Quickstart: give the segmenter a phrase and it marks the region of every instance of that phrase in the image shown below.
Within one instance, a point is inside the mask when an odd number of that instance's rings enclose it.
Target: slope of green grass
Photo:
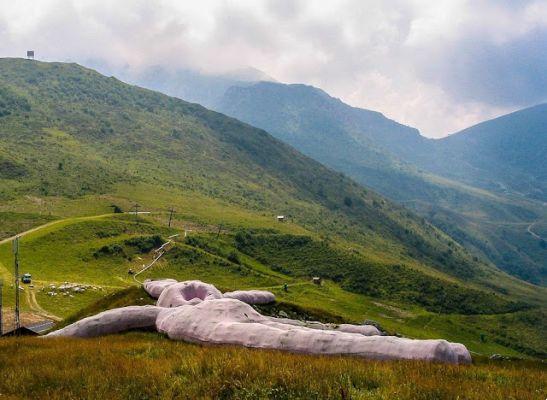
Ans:
[[[153,233],[170,233],[168,229],[142,222],[138,224],[131,220],[115,219],[107,219],[99,220],[95,219],[62,226],[54,226],[35,232],[24,237],[20,241],[20,262],[25,271],[31,273],[37,280],[47,279],[56,282],[79,282],[85,278],[85,283],[107,285],[124,281],[129,282],[129,278],[122,279],[123,273],[127,274],[129,266],[134,265],[132,253],[123,251],[103,254],[100,250],[106,246],[119,245],[130,248],[125,242],[136,235],[149,235]],[[0,259],[4,266],[12,265],[10,261],[12,257],[10,246],[5,245],[0,247]]]
[[[314,241],[308,236],[280,235],[252,235],[248,233],[239,233],[235,238],[235,244],[238,249],[269,265],[274,270],[297,276],[321,276],[339,283],[348,290],[380,298],[389,298],[409,303],[419,304],[433,311],[447,313],[455,312],[467,314],[508,312],[518,310],[526,306],[522,304],[513,303],[496,296],[430,277],[401,264],[390,265],[374,264],[356,254],[348,255],[334,248],[327,243]],[[466,271],[460,273],[465,275]]]
[[[8,210],[20,210],[15,205],[30,202],[21,200],[24,195],[45,198],[47,203],[61,205],[59,198],[78,199],[99,194],[102,202],[82,207],[84,213],[94,207],[106,208],[112,196],[126,197],[120,206],[126,209],[134,201],[163,193],[155,203],[165,209],[180,198],[196,198],[202,201],[201,214],[209,212],[218,220],[225,210],[239,209],[267,215],[286,214],[302,227],[320,234],[337,236],[365,247],[379,258],[396,258],[431,269],[453,270],[455,266],[470,268],[478,278],[488,271],[496,273],[492,268],[475,260],[448,237],[423,220],[298,153],[262,131],[198,106],[128,85],[73,64],[31,62],[27,60],[1,59],[0,64],[0,85],[9,112],[3,114],[0,126],[0,154],[8,172],[0,177],[0,198]]]
[[[248,288],[261,288],[275,292],[279,303],[302,308],[304,314],[327,320],[360,323],[366,319],[373,319],[389,332],[417,338],[444,338],[465,343],[471,350],[486,354],[498,353],[512,355],[542,356],[546,351],[542,335],[545,319],[544,312],[537,308],[528,311],[510,314],[478,315],[444,314],[427,311],[423,305],[395,296],[379,296],[377,292],[359,291],[349,292],[333,281],[325,280],[322,286],[313,285],[306,271],[296,274],[273,269],[264,252],[255,258],[240,251],[235,245],[235,233],[212,233],[192,231],[186,241],[181,237],[162,259],[151,268],[139,276],[139,280],[151,278],[199,279],[213,284],[225,291]],[[63,220],[22,237],[20,246],[22,270],[32,272],[37,303],[48,312],[72,321],[78,317],[121,305],[144,304],[150,301],[142,289],[132,290],[129,298],[118,291],[138,285],[128,273],[129,268],[137,271],[153,257],[132,244],[137,240],[146,242],[156,235],[168,235],[174,231],[154,222],[154,216],[140,218],[137,225],[133,216],[110,214],[98,218],[88,217]],[[371,279],[378,279],[377,275],[372,275],[366,260],[352,251],[340,249],[333,245],[314,255],[301,249],[288,247],[283,254],[296,269],[308,257],[315,266],[333,262],[353,260],[355,267]],[[49,296],[50,284],[58,286],[66,281],[91,286],[84,294]],[[0,268],[7,282],[11,281],[12,254],[8,243],[0,246]],[[6,284],[5,293],[6,306],[13,306],[13,290]],[[279,232],[272,228],[262,228],[259,235],[283,237]],[[23,293],[22,300],[24,310],[32,311]],[[274,224],[282,229],[287,229],[287,225]],[[379,286],[384,288],[386,284],[379,280]],[[288,292],[283,289],[283,284],[288,284]],[[442,289],[447,282],[440,281]],[[487,302],[482,307],[491,307]],[[343,264],[338,269],[344,271]]]
[[[532,108],[472,127],[469,132],[439,140],[431,140],[420,136],[417,130],[397,123],[376,112],[352,107],[316,88],[304,85],[291,85],[269,82],[262,82],[254,84],[230,87],[213,108],[267,131],[306,154],[424,216],[436,226],[473,251],[475,255],[520,278],[538,284],[545,284],[547,277],[547,251],[526,233],[526,227],[529,222],[547,220],[547,213],[542,203],[532,198],[541,198],[545,178],[541,179],[545,146],[544,123],[545,105]],[[506,190],[508,186],[527,194],[530,198]],[[176,94],[177,89],[167,85],[160,88]],[[519,165],[526,165],[527,172],[520,170]],[[480,152],[475,148],[475,144],[482,146]]]
[[[31,213],[22,213],[0,212],[0,240],[11,237],[19,233],[44,224],[55,219],[54,216]]]
[[[383,362],[336,356],[322,357],[223,346],[209,347],[169,341],[156,334],[131,333],[124,335],[87,340],[52,339],[48,340],[32,338],[0,340],[0,373],[5,379],[0,380],[0,396],[9,399],[23,398],[154,399],[342,399],[454,399],[458,398],[488,400],[509,399],[543,399],[547,394],[544,384],[546,377],[544,364],[525,361],[498,361],[478,360],[472,366],[457,366],[418,362]]]
[[[91,290],[81,297],[47,295],[47,286],[67,281],[102,287],[105,295],[136,284],[127,270],[137,270],[153,258],[132,240],[156,242],[155,236],[165,237],[175,232],[208,238],[210,247],[178,242],[164,258],[140,277],[174,277],[178,279],[202,279],[225,289],[248,288],[270,288],[285,303],[330,314],[355,323],[367,318],[378,319],[387,329],[415,337],[443,337],[464,342],[476,351],[537,355],[544,354],[544,346],[532,321],[510,319],[486,334],[492,341],[478,342],[489,318],[479,316],[476,324],[460,314],[434,314],[432,310],[446,312],[500,312],[510,310],[505,306],[524,301],[533,311],[545,301],[545,290],[511,278],[470,255],[467,250],[423,219],[290,149],[262,131],[203,108],[122,83],[75,65],[2,59],[0,63],[0,92],[6,106],[0,118],[0,212],[11,213],[23,229],[26,213],[66,217],[21,238],[21,270],[33,274],[37,301],[47,312],[64,317],[84,309],[103,295],[101,290]],[[310,237],[312,248],[286,246],[283,255],[292,265],[282,265],[274,253],[234,247],[233,236],[240,230],[279,237]],[[0,246],[0,275],[11,280],[12,255],[8,243]],[[111,213],[117,208],[128,212],[136,201],[152,215],[136,221],[133,216]],[[319,288],[310,284],[308,275],[317,271],[334,280]],[[301,257],[322,249],[324,261],[316,266],[303,264]],[[166,227],[168,209],[173,206],[177,209],[171,230]],[[516,325],[530,333],[512,343]],[[371,274],[380,288],[367,285],[366,274]],[[274,219],[277,214],[285,214],[289,222],[281,224]],[[477,304],[470,304],[467,293],[473,293]],[[461,288],[465,302],[460,302],[456,288]],[[437,294],[450,293],[449,299],[437,299]],[[401,273],[394,273],[394,265],[404,266]],[[316,246],[323,242],[333,246],[325,249]],[[289,285],[289,292],[282,291],[284,282]],[[496,322],[504,313],[492,317]],[[338,280],[341,273],[347,281]]]

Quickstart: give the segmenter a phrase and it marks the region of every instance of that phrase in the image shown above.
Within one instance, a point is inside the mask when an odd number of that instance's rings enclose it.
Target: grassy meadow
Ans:
[[[0,220],[2,223],[0,226],[0,240],[13,236],[19,233],[33,228],[54,220],[56,218],[51,216],[32,213],[20,213],[0,212]]]
[[[23,311],[51,314],[61,319],[73,320],[121,305],[141,304],[148,296],[141,289],[123,302],[109,303],[109,298],[128,288],[138,288],[138,283],[128,273],[128,269],[139,270],[152,259],[151,246],[142,249],[135,245],[156,236],[164,239],[174,233],[179,233],[174,246],[156,265],[139,276],[139,280],[170,277],[180,280],[198,279],[212,283],[224,291],[257,288],[269,290],[276,294],[278,303],[300,307],[307,314],[326,321],[361,323],[368,318],[374,320],[390,333],[416,338],[441,338],[466,344],[476,354],[490,355],[495,353],[523,357],[544,357],[547,352],[545,341],[542,336],[547,318],[542,308],[523,309],[519,311],[491,313],[491,298],[476,297],[473,312],[469,313],[457,299],[448,300],[451,310],[433,309],[441,281],[421,274],[427,285],[418,288],[421,297],[413,299],[411,290],[417,279],[413,276],[397,275],[399,279],[384,279],[391,266],[385,265],[381,268],[372,260],[353,250],[344,250],[343,244],[331,241],[327,247],[316,235],[302,236],[304,229],[290,224],[279,224],[265,218],[263,224],[251,230],[244,224],[238,227],[235,219],[224,224],[220,234],[211,220],[195,218],[186,220],[178,214],[172,228],[166,227],[165,214],[155,214],[135,220],[134,216],[123,214],[104,214],[96,216],[61,219],[20,238],[21,270],[33,274],[34,290],[26,286],[21,298]],[[6,307],[13,307],[13,288],[10,284],[13,258],[9,242],[0,245],[0,270],[6,282],[4,290]],[[59,286],[66,281],[91,287],[84,293],[49,295],[50,285]],[[237,238],[250,232],[262,239],[250,245],[239,243]],[[355,286],[360,282],[354,271],[359,269],[372,285]],[[317,273],[325,278],[322,286],[313,285],[308,277]],[[272,251],[280,239],[293,241],[282,251]],[[328,275],[330,265],[337,265],[336,272],[343,275]],[[188,230],[188,237],[184,238],[183,226]],[[417,274],[414,270],[408,269],[408,273]],[[500,300],[496,295],[492,300]]]
[[[0,399],[38,398],[59,399],[75,398],[98,399],[382,399],[434,400],[443,399],[511,400],[543,399],[547,396],[545,364],[539,362],[511,360],[497,361],[481,359],[469,366],[457,366],[410,361],[384,362],[337,356],[314,356],[222,346],[203,346],[170,341],[151,333],[129,333],[129,334],[84,340],[29,338],[0,340]]]

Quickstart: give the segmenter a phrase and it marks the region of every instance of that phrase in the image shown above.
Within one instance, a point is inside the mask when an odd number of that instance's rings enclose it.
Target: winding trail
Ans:
[[[26,299],[31,311],[41,316],[54,321],[61,321],[62,318],[48,312],[40,306],[36,299],[35,293],[34,289],[28,288],[28,286],[25,290],[25,295]]]
[[[527,232],[535,238],[539,240],[544,240],[541,236],[532,231],[533,226],[539,221],[534,221],[536,222],[532,222],[527,228]]]
[[[108,213],[110,214],[104,214],[92,216],[78,217],[74,217],[62,219],[57,220],[49,222],[45,224],[37,226],[26,231],[22,232],[10,237],[0,240],[0,245],[8,243],[15,239],[17,237],[23,237],[31,233],[56,225],[68,222],[69,221],[82,221],[89,220],[98,219],[114,215],[116,214]]]
[[[160,250],[157,255],[150,264],[149,264],[133,275],[134,280],[138,283],[140,284],[144,283],[139,280],[138,281],[137,276],[146,271],[150,268],[164,255],[167,250],[164,251]],[[170,243],[172,242],[168,242],[166,244]],[[164,245],[162,247],[166,245],[164,243]]]
[[[55,220],[19,233],[13,236],[0,240],[0,246],[11,242],[17,237],[23,237],[35,232],[57,225],[66,224],[66,223],[83,221],[99,219],[117,215],[112,213],[80,217],[73,217]],[[37,301],[34,289],[26,287],[24,293],[25,298],[32,312],[45,318],[55,321],[60,321],[63,319],[58,316],[50,313],[41,307]],[[0,262],[0,274],[4,268]],[[6,268],[6,273],[9,273]]]
[[[159,248],[154,251],[156,254],[151,263],[144,267],[139,271],[133,275],[134,280],[138,283],[142,285],[144,283],[137,279],[137,276],[146,271],[150,268],[166,253],[171,249],[170,245],[174,243],[175,238],[179,236],[179,234],[173,234],[175,235],[169,236],[168,241],[162,244]]]

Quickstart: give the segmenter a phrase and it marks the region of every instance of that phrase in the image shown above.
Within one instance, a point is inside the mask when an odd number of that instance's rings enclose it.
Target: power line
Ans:
[[[170,210],[169,221],[168,226],[171,227],[172,218],[175,211],[173,207],[172,206]]]
[[[14,256],[14,265],[15,287],[15,332],[17,333],[20,328],[20,304],[19,281],[19,237],[17,237],[13,240],[12,244]]]
[[[0,279],[0,336],[2,335],[3,331],[3,281],[4,280]]]
[[[218,228],[218,233],[217,231],[216,239],[218,239],[221,232],[223,226],[222,225],[221,223]]]
[[[134,208],[135,220],[138,224],[138,210],[141,206],[137,203],[135,203],[133,207]]]

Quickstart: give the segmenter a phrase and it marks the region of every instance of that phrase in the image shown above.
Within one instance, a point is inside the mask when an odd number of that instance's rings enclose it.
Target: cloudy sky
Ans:
[[[547,100],[547,0],[377,0],[204,0],[196,1],[174,0],[51,0],[27,1],[0,0],[0,57],[24,55],[27,49],[35,49],[40,60],[74,61],[103,60],[115,67],[141,68],[159,64],[173,68],[192,68],[215,74],[252,66],[283,82],[313,84],[352,105],[384,112],[386,116],[418,128],[425,136],[440,137],[485,119]]]

